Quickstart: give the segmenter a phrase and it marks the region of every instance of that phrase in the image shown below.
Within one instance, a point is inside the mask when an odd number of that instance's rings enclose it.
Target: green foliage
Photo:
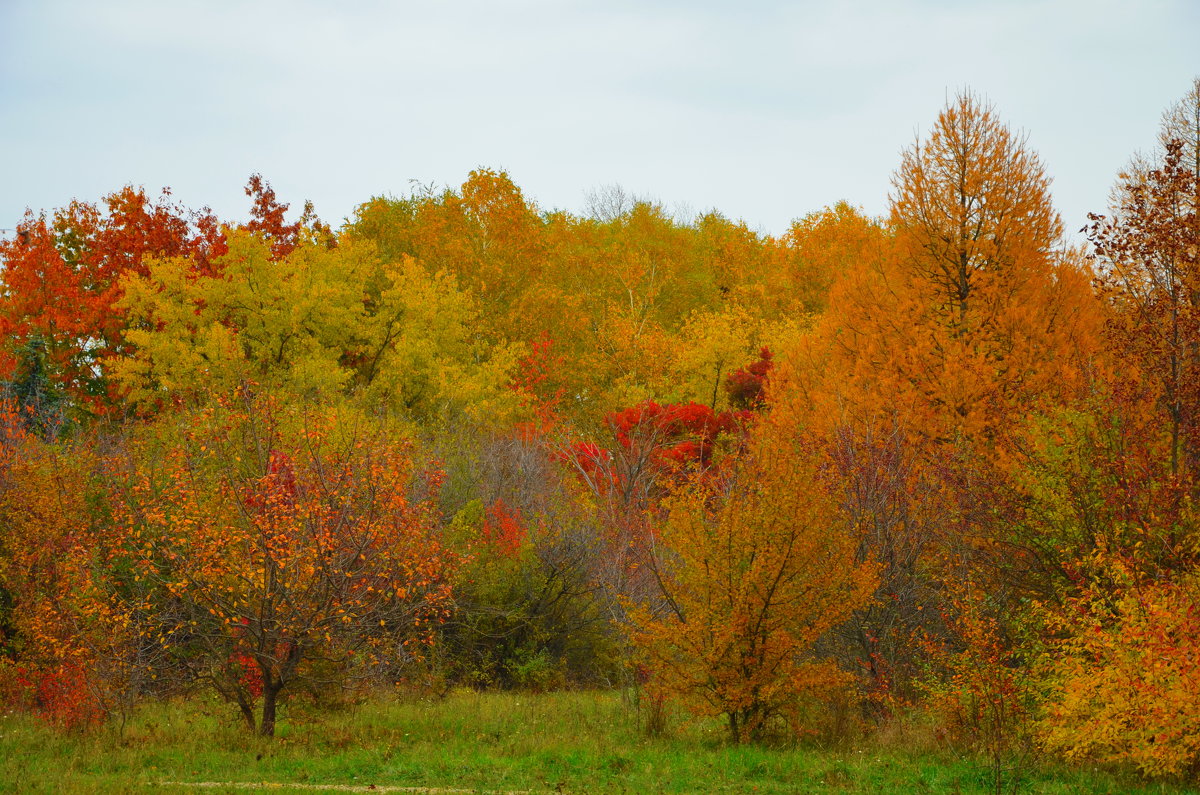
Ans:
[[[442,676],[478,687],[545,689],[570,684],[594,685],[614,681],[622,663],[618,634],[611,622],[612,599],[596,579],[597,540],[585,513],[564,488],[563,471],[551,460],[543,446],[527,439],[461,433],[436,440],[437,449],[446,450],[447,484],[443,509],[454,514],[446,533],[453,544],[470,558],[455,583],[455,611],[441,633],[438,662]]]
[[[52,441],[71,427],[67,416],[68,400],[57,384],[45,342],[39,335],[34,335],[23,343],[15,352],[16,368],[11,380],[0,384],[0,400],[12,400],[21,419],[28,431],[45,440]]]

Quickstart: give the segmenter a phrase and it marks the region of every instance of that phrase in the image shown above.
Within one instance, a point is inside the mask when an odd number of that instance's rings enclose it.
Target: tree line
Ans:
[[[103,199],[27,215],[0,245],[0,375],[0,697],[69,728],[122,716],[140,700],[210,688],[233,704],[249,729],[272,735],[281,699],[333,700],[387,688],[636,686],[653,732],[672,708],[724,719],[735,742],[829,729],[869,731],[919,709],[950,739],[984,751],[997,772],[1024,747],[1133,765],[1147,775],[1194,775],[1200,768],[1200,533],[1200,80],[1164,115],[1157,143],[1118,176],[1106,212],[1091,215],[1082,246],[1065,236],[1042,161],[980,96],[961,92],[899,159],[886,218],[871,218],[843,202],[800,218],[782,236],[763,235],[713,212],[684,219],[613,187],[597,192],[586,215],[538,209],[503,172],[475,170],[461,187],[369,199],[337,230],[306,207],[295,221],[261,176],[249,180],[250,220],[234,224],[129,186]]]

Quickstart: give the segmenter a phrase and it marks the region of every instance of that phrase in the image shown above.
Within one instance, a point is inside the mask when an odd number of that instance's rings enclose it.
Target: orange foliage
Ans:
[[[1036,680],[1026,660],[1022,658],[994,614],[995,605],[989,605],[987,592],[968,580],[946,582],[947,601],[941,615],[950,631],[940,639],[927,636],[923,639],[933,667],[927,686],[929,690],[929,707],[941,716],[957,741],[964,742],[982,751],[989,762],[993,791],[1003,791],[1005,769],[1014,754],[1027,749],[1036,691]]]
[[[4,262],[0,300],[0,334],[16,342],[38,337],[46,342],[61,383],[80,409],[103,412],[116,400],[103,376],[106,361],[123,354],[125,317],[115,306],[121,294],[121,277],[130,271],[144,275],[149,258],[189,255],[204,263],[223,246],[216,220],[209,214],[194,213],[169,202],[169,190],[153,203],[142,190],[127,187],[105,198],[106,212],[92,204],[75,201],[51,216],[27,214],[11,239],[0,239],[0,261]]]
[[[683,485],[666,501],[666,517],[655,523],[655,542],[650,563],[662,593],[658,609],[638,605],[630,611],[631,639],[650,676],[648,686],[655,697],[681,700],[695,714],[725,716],[731,737],[739,742],[763,736],[777,717],[785,720],[795,732],[803,731],[802,709],[807,700],[831,695],[851,679],[830,661],[818,659],[811,654],[815,641],[867,602],[875,586],[875,566],[855,561],[855,542],[840,524],[834,500],[826,491],[811,455],[794,439],[759,439],[754,460],[746,463],[720,493],[698,478]]]
[[[1200,691],[1200,581],[1194,571],[1175,580],[1152,579],[1139,572],[1134,551],[1122,553],[1102,545],[1085,563],[1086,586],[1062,607],[1049,613],[1050,628],[1056,635],[1048,661],[1048,710],[1042,726],[1045,745],[1072,758],[1096,758],[1107,761],[1129,761],[1150,776],[1196,775],[1200,768],[1200,712],[1195,695]]]
[[[15,637],[8,639],[22,651],[17,661],[0,660],[0,665],[13,665],[17,681],[25,687],[33,708],[62,728],[83,728],[127,707],[137,692],[141,671],[136,660],[135,625],[109,597],[113,577],[106,558],[108,535],[89,505],[98,463],[87,447],[63,450],[21,432],[14,413],[9,412],[0,465],[0,525],[5,531],[0,543],[0,583],[13,600],[12,628]]]
[[[136,472],[117,506],[117,523],[137,577],[171,594],[175,609],[159,616],[159,633],[189,650],[196,674],[238,705],[248,725],[255,727],[255,690],[262,692],[261,734],[273,734],[277,697],[315,661],[343,668],[360,657],[368,665],[396,655],[418,656],[421,645],[431,641],[433,628],[446,615],[454,556],[437,540],[431,506],[407,498],[414,475],[409,448],[398,440],[338,426],[328,417],[306,412],[300,428],[288,427],[273,400],[244,393],[232,400],[219,398],[190,418],[180,440],[164,453],[159,471]],[[258,676],[246,678],[247,658]]]
[[[890,240],[877,241],[868,257],[843,272],[831,289],[830,308],[807,345],[791,356],[790,372],[807,399],[822,402],[823,423],[895,418],[912,433],[942,444],[969,438],[990,444],[1038,405],[1066,400],[1082,387],[1081,375],[1095,346],[1099,317],[1086,269],[1061,250],[1060,223],[1049,202],[1046,179],[1039,160],[974,97],[961,94],[940,115],[929,138],[907,150],[895,178]]]

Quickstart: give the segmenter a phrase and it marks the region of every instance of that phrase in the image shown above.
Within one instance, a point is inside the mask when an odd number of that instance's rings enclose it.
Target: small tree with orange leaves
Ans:
[[[661,608],[636,607],[630,611],[631,639],[649,671],[652,695],[681,700],[694,714],[726,717],[731,738],[739,742],[761,738],[774,719],[784,718],[796,734],[802,731],[801,714],[805,700],[846,685],[850,677],[833,663],[814,658],[812,644],[868,600],[875,586],[875,565],[855,562],[855,542],[840,524],[836,504],[824,488],[813,458],[786,441],[775,445],[759,440],[756,453],[719,494],[706,480],[694,479],[666,500],[666,517],[655,526],[653,566],[661,592]]]
[[[131,608],[145,597],[136,589],[123,588],[119,569],[111,565],[120,555],[105,518],[102,481],[104,463],[94,436],[82,436],[67,443],[49,444],[36,433],[46,431],[36,415],[0,398],[0,600],[7,615],[0,615],[0,677],[8,686],[0,696],[11,705],[28,707],[61,729],[80,729],[114,715],[122,718],[145,690],[156,661],[156,645],[143,634],[145,612]]]
[[[248,727],[273,736],[280,694],[300,679],[337,682],[350,671],[417,655],[447,611],[454,557],[439,541],[431,500],[412,497],[419,489],[409,446],[374,427],[371,435],[310,412],[288,414],[272,402],[245,389],[235,399],[219,399],[186,420],[178,442],[169,446],[157,472],[143,471],[131,478],[116,513],[137,573],[170,596],[159,604],[159,631],[198,678],[237,705]]]
[[[1078,595],[1068,599],[1062,609],[1048,611],[1049,627],[1055,634],[1044,662],[1047,686],[1045,715],[1040,724],[1043,744],[1069,758],[1133,763],[1143,774],[1153,777],[1184,776],[1193,781],[1200,772],[1200,706],[1195,695],[1200,691],[1200,579],[1194,571],[1170,579],[1141,571],[1137,548],[1124,550],[1103,543],[1079,565],[1075,575],[1086,583]]]

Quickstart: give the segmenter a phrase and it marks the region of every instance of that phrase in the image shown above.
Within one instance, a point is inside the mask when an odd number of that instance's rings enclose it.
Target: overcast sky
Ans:
[[[1012,128],[1025,130],[1054,180],[1054,196],[1068,228],[1077,230],[1089,210],[1102,210],[1115,173],[1135,150],[1152,146],[1160,114],[1200,75],[1200,0],[1075,0],[807,2],[668,0],[422,2],[267,0],[0,0],[0,228],[11,228],[26,208],[55,208],[74,198],[95,200],[129,182],[154,192],[166,185],[188,206],[210,205],[222,217],[243,219],[248,207],[242,188],[251,172],[261,172],[296,210],[306,198],[335,226],[372,195],[408,193],[411,182],[458,186],[475,167],[503,168],[542,209],[584,210],[588,191],[613,182],[676,209],[717,210],[769,233],[783,232],[792,219],[842,199],[881,215],[901,150],[929,127],[948,96],[966,85],[991,100]]]

